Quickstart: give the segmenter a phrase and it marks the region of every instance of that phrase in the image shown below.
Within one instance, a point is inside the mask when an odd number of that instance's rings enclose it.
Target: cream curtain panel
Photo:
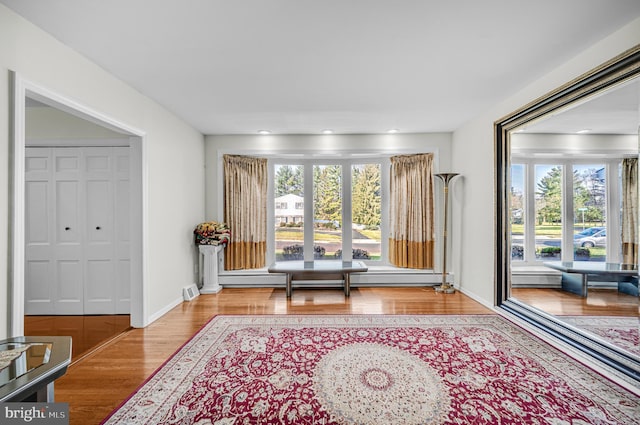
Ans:
[[[224,167],[224,220],[229,225],[231,232],[230,242],[225,251],[225,270],[233,270],[260,268],[265,266],[266,257],[267,189],[267,160],[263,158],[257,158],[234,155],[224,155],[223,159]]]
[[[638,264],[638,259],[638,181],[638,158],[624,158],[622,165],[622,235],[623,264]]]
[[[390,206],[390,224],[389,257],[390,263],[398,267],[422,269],[434,268],[434,189],[432,169],[433,165],[433,154],[418,154],[391,157]]]

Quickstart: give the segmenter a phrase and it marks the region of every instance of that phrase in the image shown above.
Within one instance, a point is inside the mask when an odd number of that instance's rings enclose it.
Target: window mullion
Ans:
[[[530,162],[526,162],[525,173],[525,181],[526,183],[524,188],[525,194],[525,233],[524,231],[525,250],[524,254],[525,262],[532,262],[536,261],[536,235],[535,222],[536,218],[535,197],[535,177],[534,164]]]
[[[574,257],[573,241],[574,225],[574,171],[573,164],[566,161],[563,165],[563,173],[562,188],[563,192],[561,197],[562,201],[561,210],[562,221],[561,244],[561,257],[562,261],[573,261]]]
[[[614,162],[610,161],[606,163],[606,181],[605,194],[606,216],[606,225],[607,229],[622,229],[621,216],[621,184],[620,167],[619,162]],[[621,252],[620,248],[622,244],[620,231],[614,232],[608,230],[606,236],[606,256],[607,262],[616,263],[621,261]]]
[[[341,162],[342,198],[342,257],[343,261],[351,261],[353,253],[352,248],[352,238],[353,234],[352,229],[352,164],[349,162]]]
[[[313,161],[304,161],[304,228],[303,226],[304,242],[303,244],[304,248],[304,261],[314,261],[314,226],[313,219],[314,215],[313,206]]]

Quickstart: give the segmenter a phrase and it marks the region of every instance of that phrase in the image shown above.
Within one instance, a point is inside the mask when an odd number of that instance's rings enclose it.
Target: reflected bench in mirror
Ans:
[[[613,281],[618,283],[618,289],[623,292],[638,296],[638,269],[636,265],[631,265],[627,264],[581,261],[576,261],[562,262],[558,261],[556,262],[543,262],[545,266],[562,272],[562,289],[566,291],[587,297],[589,280],[596,281]],[[577,280],[571,275],[579,275],[579,280]]]
[[[55,380],[64,375],[71,360],[71,337],[61,336],[25,336],[11,338],[0,341],[0,402],[54,402],[53,384]]]

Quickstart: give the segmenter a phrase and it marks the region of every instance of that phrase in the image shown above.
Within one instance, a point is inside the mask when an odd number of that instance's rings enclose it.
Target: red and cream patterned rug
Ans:
[[[536,337],[497,315],[425,316],[217,316],[204,327],[139,389],[103,422],[107,424],[189,424],[205,425],[272,424],[546,424],[631,424],[639,422],[640,398],[565,355]]]
[[[572,325],[583,330],[594,334],[608,342],[633,354],[640,356],[640,319],[636,317],[589,316],[557,316],[561,321]]]

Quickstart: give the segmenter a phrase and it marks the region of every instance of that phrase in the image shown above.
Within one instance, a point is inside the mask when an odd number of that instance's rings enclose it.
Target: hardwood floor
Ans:
[[[91,350],[130,328],[130,315],[93,315],[91,316],[25,316],[24,324],[26,336],[72,336],[72,361],[76,361]]]
[[[454,294],[439,294],[430,288],[356,288],[352,290],[351,297],[346,300],[341,289],[295,289],[290,300],[285,297],[284,289],[259,288],[247,289],[224,289],[217,295],[202,295],[190,302],[184,302],[145,329],[130,329],[69,367],[67,374],[55,382],[55,397],[57,402],[68,402],[70,407],[70,424],[84,425],[97,424],[122,402],[214,315],[223,314],[468,314],[493,314],[491,310],[458,292]]]
[[[618,292],[618,290],[591,288],[586,298],[558,289],[524,288],[513,288],[511,293],[513,297],[524,303],[555,316],[572,315],[603,316],[616,316],[639,317],[639,297]]]

